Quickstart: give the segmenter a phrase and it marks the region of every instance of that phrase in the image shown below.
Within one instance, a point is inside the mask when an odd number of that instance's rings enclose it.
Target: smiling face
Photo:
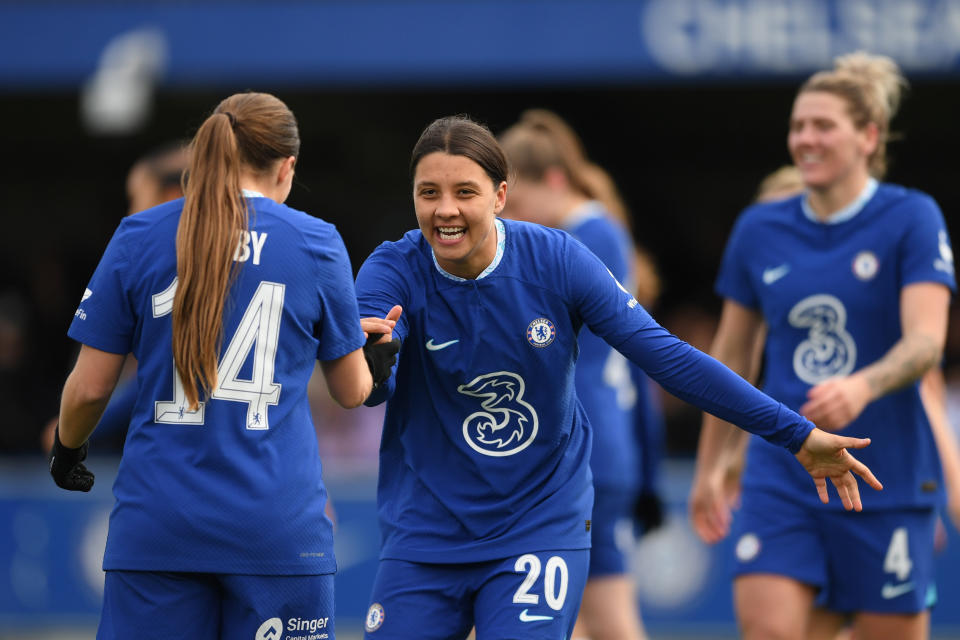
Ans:
[[[434,251],[438,264],[447,272],[463,278],[475,278],[493,261],[498,247],[494,221],[505,205],[507,185],[505,181],[495,184],[480,165],[466,156],[449,154],[437,151],[423,156],[417,164],[414,173],[414,203],[419,227]]]
[[[869,173],[868,164],[869,156],[877,147],[877,127],[871,123],[862,128],[857,128],[849,114],[848,105],[843,97],[824,91],[804,91],[797,96],[791,116],[788,138],[788,147],[795,165],[800,171],[805,185],[816,190],[828,190],[836,187],[865,181]]]

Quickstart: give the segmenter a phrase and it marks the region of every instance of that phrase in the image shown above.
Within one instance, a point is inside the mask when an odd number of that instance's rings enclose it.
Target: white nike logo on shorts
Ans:
[[[885,599],[892,599],[900,596],[913,590],[914,586],[912,582],[909,582],[897,585],[889,583],[884,584],[881,590],[881,596]]]
[[[551,616],[537,615],[532,615],[528,613],[528,609],[524,609],[519,615],[519,619],[521,622],[525,622],[542,621],[551,620],[554,618]]]

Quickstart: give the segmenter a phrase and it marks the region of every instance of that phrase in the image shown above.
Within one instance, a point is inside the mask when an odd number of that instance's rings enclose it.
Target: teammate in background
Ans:
[[[956,529],[960,532],[960,449],[955,430],[951,427],[946,404],[946,388],[943,371],[940,367],[933,367],[924,374],[920,381],[919,389],[925,412],[929,421],[943,469],[947,499],[946,513]],[[759,186],[755,202],[762,203],[784,199],[801,194],[805,188],[799,171],[794,165],[785,165],[765,177]],[[732,436],[737,440],[727,449],[730,456],[725,475],[725,502],[732,507],[738,500],[741,474],[749,435],[741,430],[732,430]],[[765,340],[765,333],[760,333],[755,351],[756,362],[750,369],[758,371]],[[729,516],[721,519],[729,521]],[[709,542],[716,542],[712,537]]]
[[[832,509],[820,509],[803,495],[809,481],[794,471],[791,461],[759,439],[751,439],[736,527],[735,608],[745,638],[802,638],[812,631],[810,614],[817,596],[828,610],[854,614],[854,633],[861,638],[919,639],[927,636],[933,583],[932,538],[944,487],[937,452],[916,381],[942,357],[951,289],[955,288],[952,253],[941,212],[929,195],[877,181],[885,171],[889,125],[905,82],[891,59],[859,53],[837,58],[835,70],[816,73],[799,89],[790,119],[788,147],[807,187],[803,195],[750,207],[740,217],[730,237],[715,289],[726,299],[712,352],[750,380],[757,376],[757,334],[765,331],[764,390],[827,429],[876,439],[877,444],[862,456],[889,481],[887,491],[871,497],[870,512],[854,518]],[[704,540],[715,541],[727,533],[729,510],[720,487],[732,439],[729,425],[705,415],[690,503],[695,528]]]
[[[589,466],[591,430],[573,390],[578,331],[585,324],[671,392],[737,423],[794,452],[814,477],[818,495],[827,500],[826,476],[830,477],[847,509],[861,506],[855,470],[877,489],[880,482],[843,447],[865,447],[870,441],[830,435],[768,397],[712,359],[674,337],[658,325],[591,252],[565,232],[532,224],[496,218],[506,204],[508,167],[504,153],[489,130],[464,117],[448,117],[429,124],[414,147],[411,164],[414,204],[419,227],[398,241],[381,244],[361,267],[356,284],[366,332],[376,332],[373,322],[396,317],[398,305],[404,310],[392,333],[404,340],[395,374],[368,399],[368,405],[387,401],[380,461],[378,497],[382,550],[366,622],[367,637],[382,640],[415,637],[447,640],[464,638],[475,624],[477,639],[570,637],[587,575],[593,495]]]
[[[644,466],[640,438],[648,425],[643,423],[653,402],[650,385],[642,378],[634,382],[627,359],[586,327],[579,335],[574,387],[594,433],[590,465],[594,486],[589,573],[572,638],[600,640],[641,640],[645,635],[636,604],[635,588],[629,572],[629,548],[623,548],[623,530],[632,531],[631,521],[639,503],[652,515],[657,504],[654,492],[641,493]],[[520,121],[501,134],[500,141],[514,172],[504,216],[565,230],[591,250],[629,291],[634,291],[633,246],[627,230],[615,217],[612,210],[627,211],[605,172],[586,158],[579,139],[567,123],[551,112],[537,109],[522,113]]]
[[[947,409],[946,384],[942,367],[935,367],[928,371],[921,380],[919,389],[922,401],[933,433],[943,470],[946,492],[946,514],[956,530],[960,532],[960,447],[957,440],[957,435],[950,423]],[[945,543],[938,543],[938,549]]]
[[[316,359],[321,360],[331,394],[345,406],[358,406],[389,369],[396,343],[366,347],[353,291],[351,265],[334,226],[283,205],[289,193],[300,146],[296,118],[280,100],[265,93],[242,93],[226,98],[201,125],[192,143],[186,197],[124,219],[95,271],[68,334],[83,344],[76,364],[65,384],[50,470],[59,487],[87,492],[95,479],[83,464],[88,438],[109,397],[128,351],[138,358],[138,395],[116,482],[104,563],[106,578],[98,638],[225,638],[282,636],[292,629],[321,629],[334,639],[333,577],[336,567],[315,436],[305,389]],[[366,321],[371,330],[389,336],[392,320]]]
[[[160,145],[139,158],[128,171],[126,182],[128,207],[127,216],[183,196],[182,179],[189,160],[188,141],[174,141]],[[136,400],[136,363],[134,358],[128,355],[111,398],[90,438],[100,453],[121,452],[126,433]],[[41,440],[44,452],[49,452],[53,445],[53,439],[58,417],[53,417],[46,425]]]
[[[735,429],[730,433],[731,441],[722,454],[722,462],[716,466],[722,471],[715,475],[715,485],[711,491],[713,504],[704,502],[702,497],[691,501],[691,515],[695,528],[705,541],[711,544],[728,535],[731,511],[739,505],[741,478],[749,435],[741,430]],[[921,377],[919,389],[922,403],[932,431],[943,470],[947,500],[946,514],[960,531],[960,450],[954,430],[950,426],[947,413],[943,373],[940,367],[933,367]],[[755,199],[757,203],[773,202],[802,194],[805,187],[799,170],[794,165],[785,165],[762,179]],[[807,639],[811,640],[846,637],[846,626],[848,617],[815,605],[808,624]],[[751,371],[759,371],[765,340],[765,330],[758,333]],[[715,522],[722,523],[717,530],[704,527],[704,511],[708,506],[716,511]],[[938,518],[935,548],[939,550],[945,543],[945,534]],[[825,594],[818,594],[817,603]]]
[[[186,141],[172,141],[155,148],[137,160],[128,173],[126,187],[129,206],[128,215],[151,208],[158,205],[183,196],[183,178],[189,162],[189,147]]]
[[[760,183],[755,198],[756,203],[772,202],[785,199],[799,195],[804,191],[805,187],[802,175],[795,165],[784,165],[763,178]]]

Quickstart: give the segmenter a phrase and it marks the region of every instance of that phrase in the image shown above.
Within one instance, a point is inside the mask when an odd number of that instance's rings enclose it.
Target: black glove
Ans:
[[[660,498],[656,493],[649,491],[643,491],[638,495],[634,504],[633,513],[635,529],[635,534],[639,537],[654,530],[663,524],[663,507]]]
[[[88,443],[84,442],[80,448],[69,448],[63,445],[59,438],[59,427],[55,431],[55,437],[49,465],[51,475],[58,486],[67,490],[89,492],[94,483],[94,474],[88,470],[82,462],[86,458],[88,450]]]
[[[399,338],[393,338],[390,342],[382,343],[376,343],[382,338],[383,334],[374,333],[369,335],[363,349],[364,356],[373,379],[373,389],[376,389],[389,378],[393,366],[396,362],[396,357],[402,343]]]

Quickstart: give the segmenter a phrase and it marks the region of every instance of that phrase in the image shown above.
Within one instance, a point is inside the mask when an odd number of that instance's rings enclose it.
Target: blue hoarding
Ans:
[[[46,473],[43,461],[0,460],[0,637],[22,637],[23,633],[59,628],[93,631],[99,615],[103,581],[101,566],[116,460],[101,457],[90,461],[98,480],[91,494],[70,493],[57,489]],[[633,568],[645,622],[656,637],[685,636],[719,638],[736,636],[729,579],[730,541],[711,548],[698,541],[686,518],[686,498],[693,466],[687,461],[671,461],[666,465],[663,484],[669,514],[665,527],[644,538],[635,549]],[[377,560],[379,537],[376,520],[375,477],[370,470],[330,468],[324,472],[336,512],[335,548],[339,569],[336,581],[337,633],[348,638],[360,635]],[[950,528],[950,536],[936,563],[940,604],[931,615],[933,636],[943,638],[960,636],[960,610],[951,604],[960,600],[960,537]]]
[[[148,75],[162,85],[183,88],[244,86],[246,82],[272,86],[346,87],[363,86],[441,86],[598,84],[685,80],[694,77],[733,78],[803,73],[829,65],[834,56],[860,48],[892,56],[911,74],[953,74],[960,70],[960,0],[466,0],[452,3],[433,0],[227,2],[208,0],[195,2],[19,2],[0,5],[0,90],[74,88],[90,81],[97,71]]]

